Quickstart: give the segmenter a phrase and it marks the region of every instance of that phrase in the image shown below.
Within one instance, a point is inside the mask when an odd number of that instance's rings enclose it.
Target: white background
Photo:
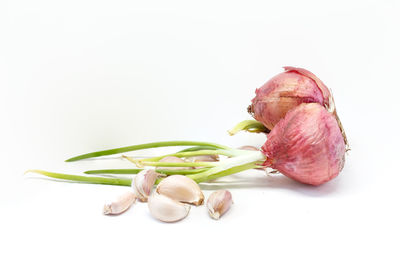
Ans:
[[[155,265],[178,266],[230,266],[234,264],[251,266],[399,266],[400,217],[399,212],[400,194],[398,125],[400,21],[399,1],[241,1],[89,1],[1,0],[0,5],[0,115],[1,121],[0,266],[140,266]],[[202,186],[207,197],[215,188],[231,189],[235,203],[231,211],[219,221],[210,220],[204,207],[193,208],[187,219],[175,224],[161,223],[151,218],[145,204],[137,204],[121,216],[108,217],[101,214],[103,201],[128,189],[121,187],[54,182],[43,179],[38,175],[22,175],[25,170],[34,168],[78,174],[83,170],[107,167],[130,167],[129,163],[119,160],[109,162],[102,160],[67,164],[62,161],[74,155],[97,150],[160,140],[197,140],[219,142],[233,147],[246,144],[263,145],[264,136],[243,133],[230,138],[225,131],[238,122],[249,117],[245,111],[257,87],[282,70],[285,65],[304,67],[315,73],[333,90],[338,110],[351,144],[345,167],[339,177],[320,187],[305,186],[284,177],[267,177],[254,171],[229,177],[230,182]]]

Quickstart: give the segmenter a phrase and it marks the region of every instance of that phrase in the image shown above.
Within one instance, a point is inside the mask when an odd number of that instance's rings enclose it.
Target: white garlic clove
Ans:
[[[153,193],[148,200],[148,205],[151,215],[155,218],[161,221],[166,222],[175,222],[184,219],[188,214],[190,210],[190,205],[184,204],[177,201],[166,196],[157,193]]]
[[[228,211],[232,204],[232,197],[231,193],[227,190],[220,190],[213,192],[209,197],[207,201],[207,206],[210,216],[214,219],[218,220],[222,215]]]
[[[219,156],[217,155],[200,155],[198,156],[188,157],[187,156],[186,161],[191,162],[215,162],[219,161]],[[193,167],[196,169],[205,168],[203,167]]]
[[[128,191],[130,192],[126,192],[118,197],[116,199],[105,204],[103,208],[103,213],[106,215],[119,214],[127,210],[136,200],[136,196],[134,192]]]
[[[167,196],[177,201],[196,205],[201,205],[204,200],[204,196],[198,184],[191,179],[186,176],[182,175],[172,175],[163,179],[159,184],[156,189],[157,193]]]
[[[215,162],[219,160],[219,156],[217,155],[201,155],[197,156],[187,157],[186,160],[190,162]]]
[[[132,181],[131,186],[133,189],[135,193],[141,202],[146,202],[153,188],[154,184],[156,180],[159,175],[158,173],[151,169],[147,169],[149,170],[143,170],[136,175]]]
[[[173,156],[168,156],[163,158],[162,159],[158,161],[161,162],[178,163],[184,163],[185,161],[181,158]],[[181,170],[192,169],[192,167],[158,167],[155,169],[166,170]]]

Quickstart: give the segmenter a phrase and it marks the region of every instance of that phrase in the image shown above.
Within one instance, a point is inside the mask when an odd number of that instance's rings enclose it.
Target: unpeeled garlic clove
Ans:
[[[158,161],[161,162],[178,163],[184,163],[185,161],[181,158],[173,156],[168,156],[163,158],[162,159]],[[157,169],[166,170],[181,170],[192,169],[192,167],[157,167]]]
[[[159,184],[156,189],[157,193],[167,196],[173,199],[178,201],[196,205],[201,205],[204,200],[204,196],[198,184],[191,179],[186,176],[182,175],[172,175],[163,179]]]
[[[149,170],[143,170],[137,174],[133,180],[132,181],[131,186],[133,189],[135,193],[141,202],[146,202],[153,188],[154,184],[156,180],[159,175],[158,173],[151,169],[147,169]]]
[[[177,201],[166,196],[157,193],[153,193],[148,200],[148,205],[151,215],[155,218],[161,221],[166,222],[175,222],[184,219],[188,214],[190,210],[190,205],[184,204]]]
[[[190,162],[215,162],[219,160],[219,156],[217,155],[201,155],[197,156],[187,157],[186,160]]]
[[[258,147],[247,145],[243,146],[242,146],[237,149],[245,150],[254,151],[258,151],[261,149],[256,148]]]
[[[227,190],[220,190],[213,192],[209,197],[207,201],[207,206],[210,216],[214,219],[218,220],[222,215],[228,211],[232,204],[232,197],[231,193]]]
[[[118,214],[119,214],[127,210],[136,200],[136,196],[134,192],[128,191],[130,192],[126,192],[118,197],[113,201],[109,202],[104,205],[103,212],[105,215]]]
[[[198,155],[200,156],[187,157],[186,160],[188,162],[215,162],[219,161],[219,156],[217,155]],[[205,168],[203,167],[194,167],[194,169]]]

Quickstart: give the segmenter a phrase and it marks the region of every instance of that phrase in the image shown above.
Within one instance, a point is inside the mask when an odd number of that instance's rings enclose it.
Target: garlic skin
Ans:
[[[121,195],[113,201],[106,203],[103,208],[103,213],[106,215],[112,215],[119,214],[127,210],[136,200],[136,196],[134,192],[129,191]]]
[[[209,196],[209,197],[207,201],[207,206],[209,213],[212,218],[217,220],[225,213],[229,210],[233,202],[231,193],[227,190],[219,190],[214,192]]]
[[[270,130],[283,118],[289,110],[303,103],[317,103],[321,105],[329,107],[330,103],[331,94],[328,88],[313,74],[305,69],[290,67],[284,67],[285,71],[277,75],[272,78],[262,86],[256,90],[256,95],[248,109],[255,119],[261,122]]]
[[[191,179],[186,176],[182,175],[171,175],[161,181],[156,188],[156,192],[171,198],[177,201],[192,204],[197,206],[203,204],[204,196],[198,184]]]
[[[314,185],[320,185],[336,177],[343,168],[345,161],[345,142],[335,117],[322,106],[316,103],[311,103],[307,104],[302,104],[294,108],[287,113],[284,119],[279,122],[268,135],[266,143],[262,147],[262,151],[267,158],[264,165],[275,169],[287,176],[302,183]]]
[[[149,195],[150,195],[156,180],[159,175],[158,173],[151,169],[147,169],[149,170],[143,170],[136,175],[132,181],[131,186],[134,192],[141,202],[146,202]]]
[[[155,218],[161,221],[166,222],[175,222],[184,219],[188,214],[190,210],[190,205],[184,204],[172,199],[168,197],[157,193],[153,193],[148,200],[148,205],[151,215]]]
[[[173,156],[168,156],[163,158],[158,162],[162,162],[179,163],[184,163],[185,161],[181,158]],[[173,170],[183,170],[192,169],[192,167],[157,167],[156,169]]]

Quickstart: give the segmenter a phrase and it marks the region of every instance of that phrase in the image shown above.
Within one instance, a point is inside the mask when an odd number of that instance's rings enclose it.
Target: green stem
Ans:
[[[138,164],[146,166],[166,167],[215,167],[219,165],[219,163],[217,162],[155,162],[139,161]]]
[[[242,151],[238,150],[200,150],[198,151],[185,152],[181,152],[170,154],[164,155],[162,156],[144,159],[140,160],[141,162],[146,161],[158,161],[165,157],[171,156],[178,157],[187,157],[205,155],[222,155],[230,157],[237,155]]]
[[[218,149],[218,148],[210,146],[197,146],[188,148],[178,151],[179,152],[188,152],[202,150],[214,150]]]
[[[36,173],[49,177],[62,180],[74,181],[79,182],[83,182],[93,184],[115,185],[124,186],[130,186],[131,184],[131,179],[116,178],[94,177],[85,176],[73,175],[57,173],[44,171],[42,170],[29,170],[25,173],[31,172]]]
[[[205,142],[187,141],[166,141],[162,142],[158,142],[148,143],[118,148],[94,152],[81,155],[67,159],[66,162],[70,162],[96,157],[109,155],[139,150],[153,148],[161,147],[178,146],[209,146],[221,149],[229,149],[228,147],[217,144]]]
[[[271,131],[265,127],[261,122],[254,120],[245,120],[239,123],[230,130],[228,132],[231,136],[241,131],[245,131],[253,133],[262,133],[260,132],[268,133]]]
[[[191,178],[197,183],[205,182],[207,181],[226,176],[240,172],[251,169],[258,168],[260,163],[261,165],[263,161],[256,161],[254,162],[249,163],[242,165],[236,166],[232,168],[219,172],[206,176],[198,176],[197,178],[190,175],[187,176]]]
[[[83,173],[90,174],[136,174],[143,170],[144,169],[104,169],[100,170],[92,170],[86,171]],[[206,171],[209,168],[200,168],[202,169],[198,169],[178,170],[158,169],[156,169],[156,172],[168,175],[172,175],[179,174],[179,175],[194,174]]]
[[[124,155],[123,154],[123,158],[127,159],[138,167],[141,168],[145,166],[167,167],[214,167],[218,165],[218,163],[214,162],[156,162],[150,162],[131,158],[131,157]]]
[[[223,161],[221,161],[219,165],[204,172],[187,176],[191,178],[197,182],[201,182],[209,180],[215,178],[209,178],[219,173],[224,172],[227,170],[233,169],[234,172],[227,172],[226,176],[227,175],[238,172],[243,170],[239,167],[246,165],[246,168],[254,168],[256,167],[255,163],[261,162],[265,161],[265,155],[258,151],[247,151],[244,155],[232,158],[227,159]],[[247,165],[252,164],[254,165]],[[222,176],[217,176],[220,177]]]

